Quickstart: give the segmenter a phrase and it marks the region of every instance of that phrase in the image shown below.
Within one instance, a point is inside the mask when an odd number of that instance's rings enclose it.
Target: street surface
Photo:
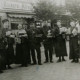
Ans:
[[[19,67],[19,65],[15,65],[15,64],[12,65],[13,69],[11,70],[5,70],[4,73],[0,74],[0,80],[80,80],[80,63],[71,63],[68,57],[64,58],[68,61],[65,62],[57,63],[57,57],[56,59],[55,55],[53,55],[53,59],[54,63],[45,63],[42,65],[41,66],[37,65],[26,67],[21,68],[23,67]],[[45,58],[43,48],[42,49],[42,64],[44,62]],[[67,41],[67,49],[69,55],[69,46]]]

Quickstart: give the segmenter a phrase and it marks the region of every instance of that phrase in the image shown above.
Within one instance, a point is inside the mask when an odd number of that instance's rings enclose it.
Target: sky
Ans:
[[[39,0],[6,0],[9,1],[18,1],[29,2],[37,2]],[[65,0],[52,0],[50,1],[55,1],[57,5],[64,4],[65,2]],[[3,0],[0,0],[1,1]],[[47,1],[48,0],[46,0],[46,1]]]
[[[56,5],[60,6],[59,5],[65,5],[65,0],[45,0],[45,1],[50,1],[52,2],[55,1]],[[27,2],[27,3],[36,3],[38,0],[7,0],[7,1],[15,1],[16,2],[17,1]],[[0,1],[4,1],[4,0],[0,0]],[[6,1],[6,0],[5,1]]]

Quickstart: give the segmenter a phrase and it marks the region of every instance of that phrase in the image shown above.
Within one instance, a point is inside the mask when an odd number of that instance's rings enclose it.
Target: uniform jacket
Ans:
[[[43,26],[43,42],[44,46],[53,46],[53,42],[54,34],[54,30],[46,26]]]

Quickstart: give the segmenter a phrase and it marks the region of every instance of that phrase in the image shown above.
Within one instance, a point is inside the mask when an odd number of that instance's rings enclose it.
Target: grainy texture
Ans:
[[[2,74],[0,74],[0,80],[80,80],[80,63],[76,64],[77,63],[71,63],[67,57],[66,59],[68,60],[66,62],[56,63],[57,60],[54,55],[54,63],[50,63],[44,64],[40,66],[36,65],[34,66],[30,66],[26,68],[25,67],[23,68],[19,68],[18,65],[11,65],[15,68],[11,70],[7,70]],[[42,51],[42,61],[44,61],[44,57],[43,48]],[[69,54],[68,42],[67,43],[67,48]]]

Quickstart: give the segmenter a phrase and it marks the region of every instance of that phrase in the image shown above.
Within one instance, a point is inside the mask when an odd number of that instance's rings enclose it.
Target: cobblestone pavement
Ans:
[[[0,80],[80,80],[80,63],[71,63],[69,59],[68,58],[67,56],[66,60],[68,61],[59,63],[55,62],[57,61],[57,57],[56,59],[55,54],[53,57],[54,63],[50,63],[44,64],[40,66],[36,65],[35,66],[23,67],[24,68],[18,67],[20,65],[11,65],[15,68],[11,70],[7,70],[3,72],[5,73],[1,74],[0,75]],[[43,62],[45,58],[44,59],[44,54],[42,50],[42,62]],[[67,50],[68,48],[68,42],[67,44]],[[68,52],[69,54],[69,49]]]

